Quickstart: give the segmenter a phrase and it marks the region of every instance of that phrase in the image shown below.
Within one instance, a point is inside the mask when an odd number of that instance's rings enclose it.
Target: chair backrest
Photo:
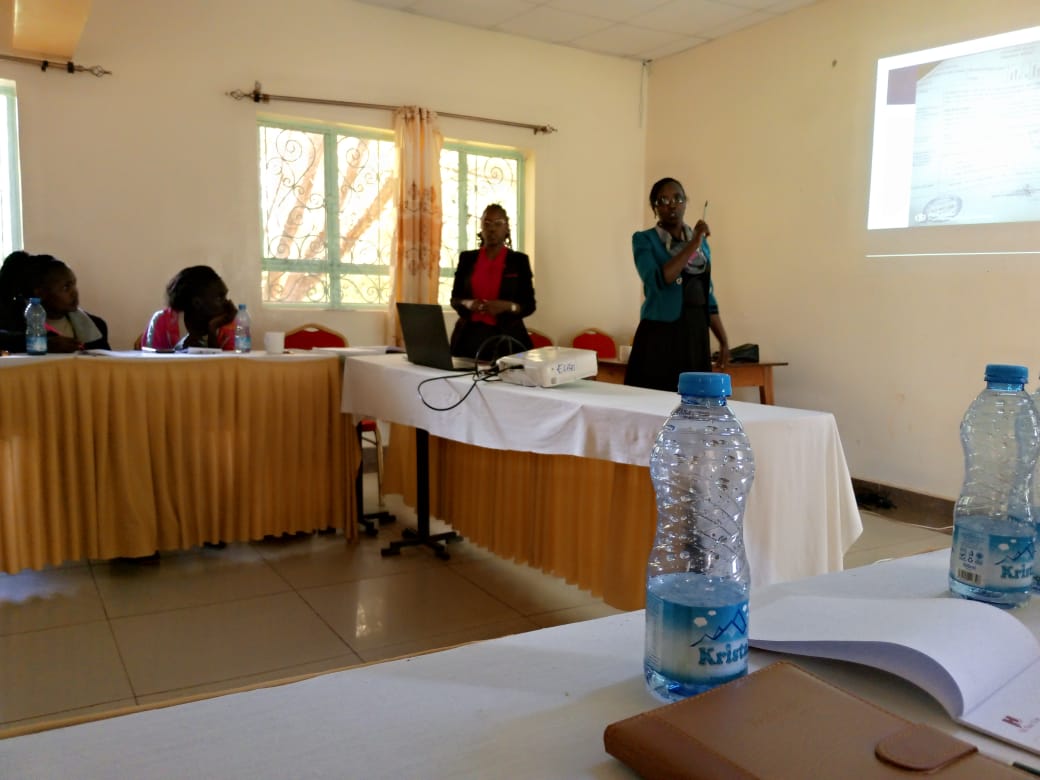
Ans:
[[[528,328],[528,333],[532,342],[533,348],[539,348],[543,347],[554,346],[553,340],[545,334],[535,329]]]
[[[347,339],[343,334],[315,323],[309,323],[285,332],[285,349],[301,349],[308,350],[316,348],[327,347],[335,348],[348,346]]]
[[[599,359],[612,359],[617,357],[617,346],[615,340],[608,334],[598,329],[589,328],[576,335],[572,340],[572,346],[577,348],[595,350]]]

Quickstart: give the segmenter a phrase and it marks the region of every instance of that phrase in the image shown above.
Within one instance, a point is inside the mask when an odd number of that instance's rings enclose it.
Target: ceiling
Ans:
[[[47,57],[72,58],[89,15],[92,0],[0,0],[0,45],[9,45],[17,51],[37,54]],[[10,37],[4,36],[10,30]]]
[[[817,0],[358,0],[364,3],[477,28],[490,30],[604,54],[645,61],[681,52],[738,30],[758,24],[812,3]]]

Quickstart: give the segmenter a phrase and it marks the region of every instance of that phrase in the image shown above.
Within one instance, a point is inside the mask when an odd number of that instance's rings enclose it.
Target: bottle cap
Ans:
[[[28,301],[32,304],[39,304],[42,300],[38,297],[30,297]]]
[[[1017,365],[995,364],[987,364],[985,372],[985,381],[1007,384],[1025,384],[1028,380],[1028,371],[1027,367]]]
[[[239,311],[243,311],[247,309],[246,304],[242,303],[241,302],[238,306]]]
[[[731,379],[729,375],[724,373],[704,372],[684,372],[679,375],[678,390],[680,395],[704,397],[725,397],[731,395]]]

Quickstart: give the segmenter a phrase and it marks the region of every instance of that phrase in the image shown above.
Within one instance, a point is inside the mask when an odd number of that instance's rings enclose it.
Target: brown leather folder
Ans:
[[[929,726],[910,722],[819,678],[790,662],[782,661],[710,691],[609,725],[603,735],[606,750],[648,780],[687,778],[691,780],[814,780],[818,778],[844,778],[855,779],[933,777],[968,780],[1014,778],[1021,780],[1029,775],[978,753],[977,747]]]

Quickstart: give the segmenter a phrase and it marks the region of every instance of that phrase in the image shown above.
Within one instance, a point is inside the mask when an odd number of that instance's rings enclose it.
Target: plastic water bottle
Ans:
[[[1031,519],[1038,534],[1037,538],[1040,543],[1040,455],[1039,453],[1033,473],[1033,477],[1030,489],[1030,497]],[[1040,556],[1035,556],[1034,561],[1032,588],[1032,592],[1040,592]],[[1040,414],[1040,388],[1031,396],[1039,416]]]
[[[1029,373],[1024,366],[991,364],[986,366],[986,387],[970,405],[964,416],[960,430],[965,459],[964,485],[954,510],[954,528],[949,575],[949,589],[957,595],[1006,607],[1018,606],[1028,601],[1033,581],[1036,540],[1029,495],[1034,467],[1040,450],[1040,429],[1036,407],[1024,388]]]
[[[238,312],[235,318],[235,330],[234,345],[236,353],[246,353],[251,351],[251,321],[247,309],[246,304],[238,304]]]
[[[45,355],[47,351],[46,318],[46,311],[38,297],[31,297],[25,311],[26,333],[26,352],[30,355]]]
[[[739,677],[747,673],[750,572],[743,540],[742,523],[745,504],[754,476],[754,460],[747,436],[726,403],[732,384],[727,373],[682,373],[679,380],[680,406],[675,409],[657,437],[650,459],[650,471],[656,495],[658,525],[647,569],[645,680],[650,693],[665,701],[679,700]]]

